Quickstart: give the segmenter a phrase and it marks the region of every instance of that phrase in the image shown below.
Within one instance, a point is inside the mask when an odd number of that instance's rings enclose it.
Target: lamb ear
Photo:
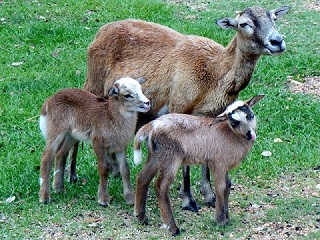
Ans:
[[[138,78],[137,81],[141,84],[145,82],[146,80],[146,78],[142,77]]]
[[[259,95],[255,96],[250,99],[246,101],[246,105],[247,104],[251,107],[255,105],[257,103],[263,98],[264,98],[265,95]]]
[[[211,126],[223,121],[227,120],[228,118],[228,116],[224,113],[221,114],[215,118],[213,120],[210,124],[209,126]]]
[[[119,88],[118,90],[116,83],[112,88],[111,87],[108,93],[108,94],[110,97],[115,96],[119,96]]]
[[[237,29],[238,25],[238,24],[237,20],[226,17],[227,18],[222,18],[217,20],[216,23],[219,26],[223,29],[227,29],[231,28],[233,29]]]

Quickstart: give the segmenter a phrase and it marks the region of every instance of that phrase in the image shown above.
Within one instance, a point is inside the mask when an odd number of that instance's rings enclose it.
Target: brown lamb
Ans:
[[[136,183],[136,195],[134,211],[140,222],[145,224],[147,223],[146,210],[146,205],[148,188],[151,181],[158,172],[158,176],[154,185],[161,216],[165,227],[174,235],[178,235],[180,231],[174,220],[169,197],[170,186],[175,177],[178,170],[181,165],[187,165],[202,164],[208,166],[213,176],[216,195],[216,219],[219,225],[226,225],[229,221],[228,199],[231,187],[231,182],[228,175],[228,171],[238,166],[246,155],[250,150],[256,138],[256,119],[251,109],[251,107],[263,98],[263,95],[258,95],[245,102],[237,101],[226,108],[226,111],[214,119],[182,114],[168,114],[160,117],[142,127],[137,133],[134,140],[134,160],[135,164],[140,164],[142,160],[141,144],[145,139],[148,150],[148,155],[145,165],[137,176]]]
[[[58,192],[64,191],[64,172],[67,156],[70,149],[74,144],[80,141],[87,141],[91,142],[98,161],[98,169],[100,180],[98,195],[98,203],[103,206],[107,205],[110,199],[107,184],[109,172],[113,165],[117,164],[121,173],[123,184],[124,199],[129,204],[134,204],[134,196],[130,180],[130,172],[126,157],[126,149],[134,134],[137,121],[137,112],[146,112],[150,109],[150,105],[149,101],[142,92],[139,82],[128,77],[117,80],[113,85],[109,92],[109,100],[98,97],[91,93],[80,89],[65,89],[58,92],[46,100],[41,110],[40,121],[40,128],[43,135],[46,140],[46,145],[41,159],[40,180],[40,193],[39,191],[40,202],[47,203],[50,201],[50,174],[55,157],[56,159],[53,188]]]

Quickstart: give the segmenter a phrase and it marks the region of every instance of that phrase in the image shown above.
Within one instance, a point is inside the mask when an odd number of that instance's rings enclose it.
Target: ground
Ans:
[[[291,78],[293,77],[288,77],[289,85],[289,90],[295,93],[311,94],[316,96],[320,98],[320,76],[308,76],[303,78],[303,82],[296,81]]]

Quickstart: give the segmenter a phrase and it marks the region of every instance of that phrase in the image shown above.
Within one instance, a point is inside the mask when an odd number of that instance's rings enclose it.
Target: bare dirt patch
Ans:
[[[311,94],[316,96],[320,98],[320,76],[308,76],[303,78],[302,81],[302,82],[294,80],[291,76],[288,77],[289,85],[289,90],[295,93]]]
[[[306,8],[310,10],[313,10],[320,11],[320,1],[318,0],[313,2],[309,2],[306,4]]]

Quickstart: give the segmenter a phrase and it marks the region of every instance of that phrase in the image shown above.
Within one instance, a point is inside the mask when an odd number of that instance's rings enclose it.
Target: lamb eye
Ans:
[[[236,120],[232,118],[230,118],[230,123],[233,128],[237,128],[240,124],[240,121]]]
[[[131,94],[127,94],[123,96],[126,98],[132,98]]]

